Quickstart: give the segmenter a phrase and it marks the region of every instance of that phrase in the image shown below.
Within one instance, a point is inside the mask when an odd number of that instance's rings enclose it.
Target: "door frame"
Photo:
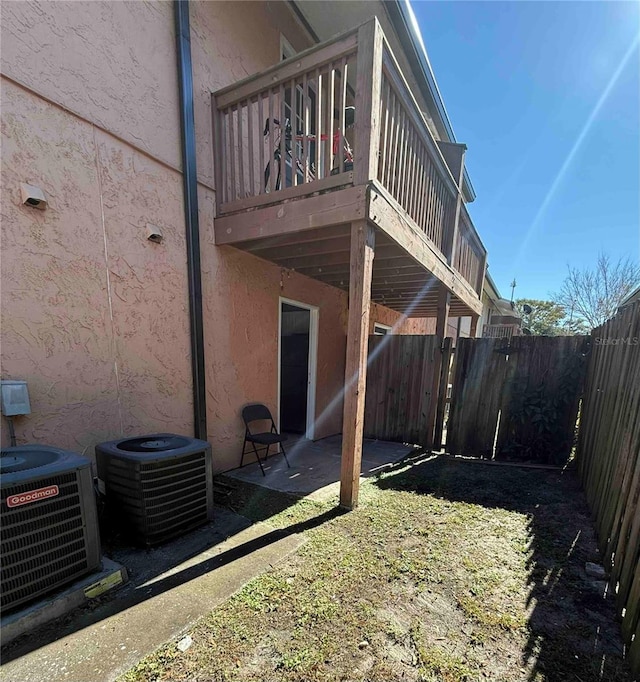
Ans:
[[[280,403],[281,389],[281,344],[282,322],[282,304],[288,304],[310,311],[309,336],[309,352],[308,365],[306,425],[305,437],[310,440],[315,440],[315,416],[317,365],[319,307],[280,296],[278,302],[278,331],[277,354],[277,420],[279,433],[281,424],[280,413],[281,407]]]

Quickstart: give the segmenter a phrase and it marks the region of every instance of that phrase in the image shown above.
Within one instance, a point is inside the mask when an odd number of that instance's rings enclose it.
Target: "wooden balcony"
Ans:
[[[370,299],[414,317],[435,315],[442,284],[450,294],[450,315],[480,315],[480,299],[487,256],[462,200],[463,151],[452,165],[455,178],[428,126],[376,19],[354,30],[213,94],[214,147],[217,195],[217,215],[214,226],[216,243],[232,245],[340,288],[349,289],[351,224],[364,220],[375,227],[375,250]],[[355,124],[349,128],[348,107],[355,107]],[[344,150],[346,145],[353,149],[352,158]]]

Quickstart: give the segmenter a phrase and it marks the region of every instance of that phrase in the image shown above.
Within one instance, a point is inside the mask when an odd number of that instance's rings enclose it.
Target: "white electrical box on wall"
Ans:
[[[1,398],[1,406],[2,412],[6,417],[13,416],[30,414],[31,412],[28,390],[26,381],[16,380],[3,380],[0,382]]]

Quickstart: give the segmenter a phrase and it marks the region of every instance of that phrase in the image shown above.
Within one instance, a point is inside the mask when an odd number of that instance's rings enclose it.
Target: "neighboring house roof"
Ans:
[[[496,284],[488,271],[485,274],[485,286],[484,290],[492,301],[496,302],[498,300],[502,298]]]
[[[494,281],[488,271],[485,273],[485,282],[484,291],[490,300],[492,305],[500,316],[513,318],[517,320],[521,320],[521,316],[517,310],[515,303],[502,297]]]
[[[640,300],[640,286],[635,289],[623,299],[618,308],[623,308],[635,302]]]
[[[502,316],[507,316],[515,318],[519,320],[522,319],[516,308],[515,303],[504,298],[500,298],[497,302],[497,306]]]

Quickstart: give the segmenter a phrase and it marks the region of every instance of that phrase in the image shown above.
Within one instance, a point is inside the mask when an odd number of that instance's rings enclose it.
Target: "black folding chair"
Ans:
[[[264,460],[266,463],[270,447],[279,443],[287,465],[290,468],[283,443],[287,440],[287,436],[278,433],[272,416],[268,408],[262,404],[251,404],[246,406],[242,410],[242,417],[245,424],[245,435],[241,460],[240,467],[242,467],[244,457],[247,452],[246,445],[249,441],[252,447],[264,477],[265,473],[262,462],[259,455],[259,450],[265,452]],[[256,421],[271,421],[271,430],[268,432],[252,433],[249,425]],[[263,447],[258,449],[258,445]]]

